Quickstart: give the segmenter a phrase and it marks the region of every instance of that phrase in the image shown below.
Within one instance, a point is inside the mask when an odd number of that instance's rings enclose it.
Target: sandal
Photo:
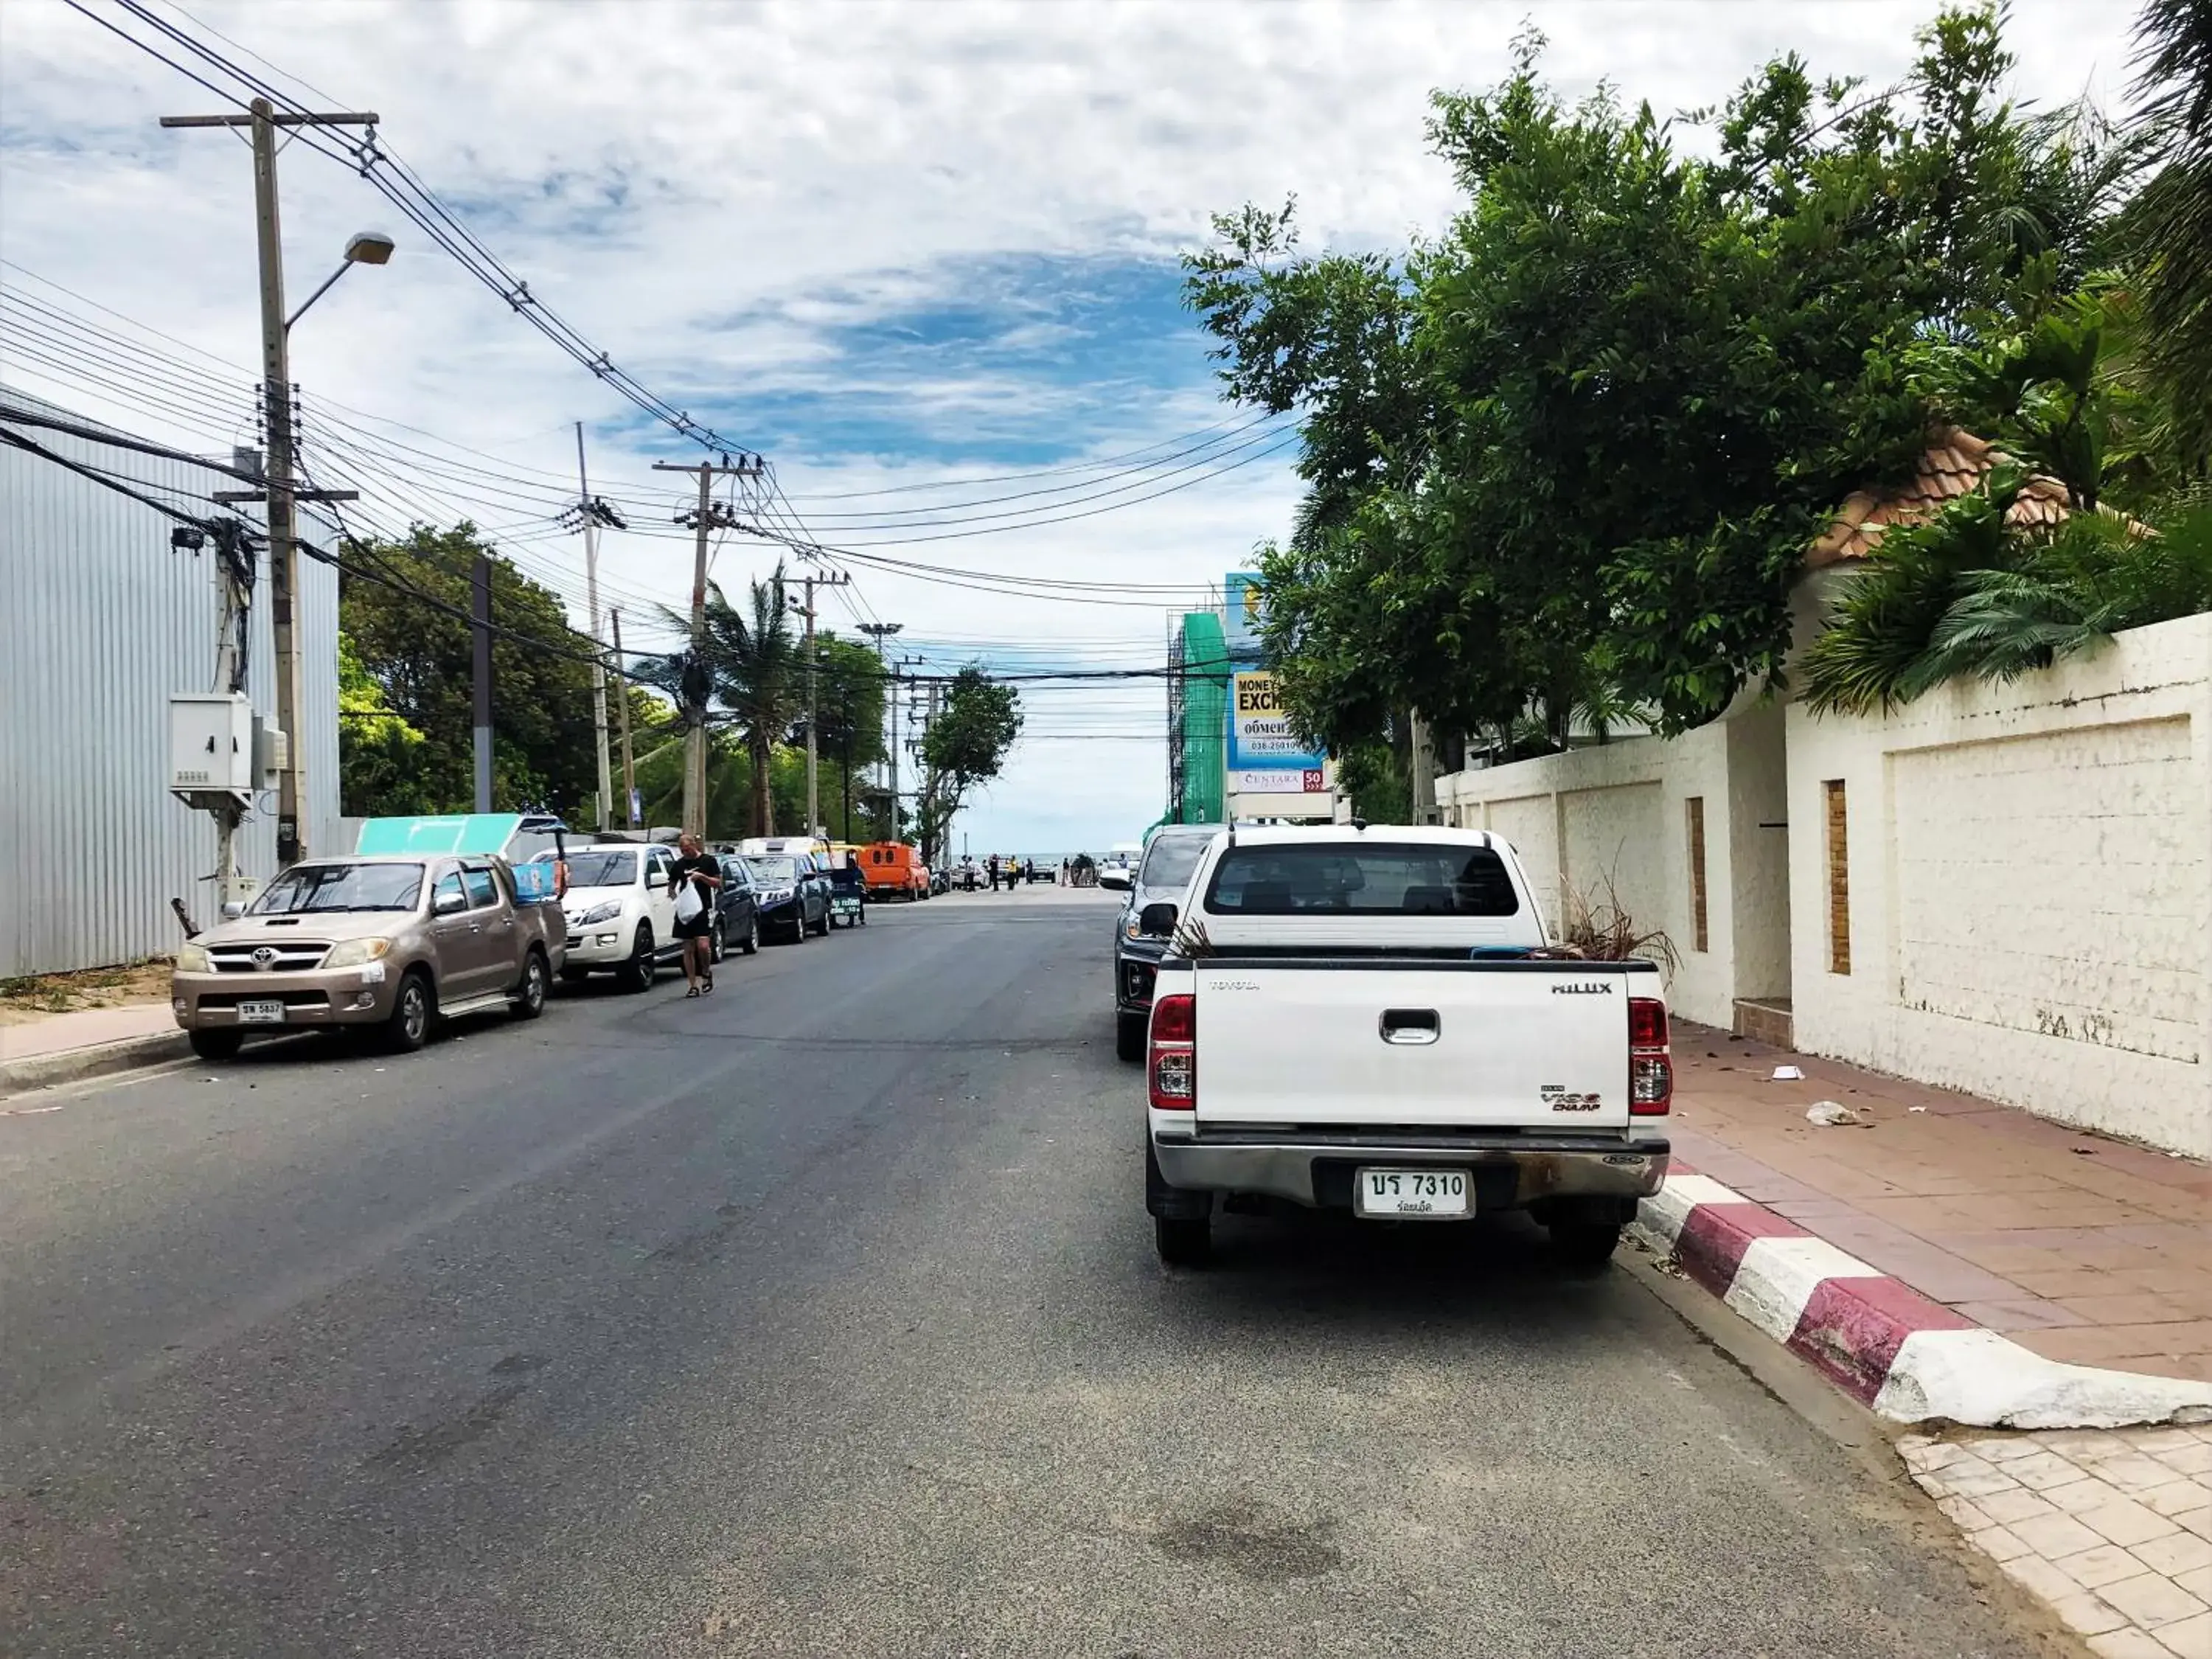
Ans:
[[[687,988],[686,998],[696,998],[701,995],[701,991],[696,984]]]
[[[702,978],[701,989],[702,994],[710,994],[714,988],[714,975],[709,972],[703,975]]]

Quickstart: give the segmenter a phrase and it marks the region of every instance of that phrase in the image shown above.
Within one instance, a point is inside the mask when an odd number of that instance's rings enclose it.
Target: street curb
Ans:
[[[180,1030],[64,1050],[53,1054],[0,1062],[0,1098],[114,1073],[160,1065],[190,1054],[189,1037]]]
[[[1732,1309],[1888,1421],[2029,1429],[2106,1428],[2156,1423],[2212,1421],[2212,1384],[2062,1364],[2050,1360],[1933,1301],[1775,1212],[1677,1162],[1659,1194],[1642,1201],[1632,1233]]]

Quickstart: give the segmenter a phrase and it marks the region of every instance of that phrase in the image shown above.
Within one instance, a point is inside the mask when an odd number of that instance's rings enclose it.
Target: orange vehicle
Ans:
[[[870,844],[860,852],[860,863],[870,897],[901,895],[910,900],[928,898],[931,895],[929,875],[918,848],[908,844],[887,842]]]

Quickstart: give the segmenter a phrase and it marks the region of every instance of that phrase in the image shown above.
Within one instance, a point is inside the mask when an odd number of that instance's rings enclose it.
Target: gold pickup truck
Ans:
[[[179,951],[172,979],[173,1012],[198,1054],[210,1060],[230,1058],[250,1032],[340,1026],[378,1028],[387,1047],[402,1052],[421,1048],[441,1018],[506,1005],[518,1018],[534,1018],[543,1011],[553,976],[564,963],[568,933],[558,902],[519,896],[514,872],[497,855],[367,856],[311,860],[291,866],[273,880],[242,914],[196,936]]]

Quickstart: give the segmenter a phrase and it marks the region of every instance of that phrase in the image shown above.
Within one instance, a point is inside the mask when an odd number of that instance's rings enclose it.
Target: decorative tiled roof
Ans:
[[[1943,432],[1924,453],[1914,479],[1899,488],[1853,492],[1828,528],[1808,550],[1807,566],[1815,568],[1868,556],[1888,526],[1917,522],[1978,486],[1994,465],[2006,458],[1984,441],[1954,427]],[[2038,474],[2027,479],[2007,518],[2015,526],[2055,525],[2069,515],[2067,491],[2057,480]]]

